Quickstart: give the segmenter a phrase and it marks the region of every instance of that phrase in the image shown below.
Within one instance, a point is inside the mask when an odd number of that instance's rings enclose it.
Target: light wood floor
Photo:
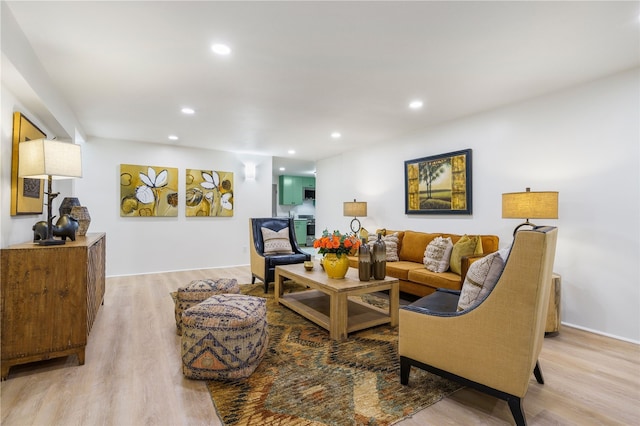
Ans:
[[[175,334],[173,303],[168,293],[195,278],[236,277],[240,283],[250,283],[249,267],[236,267],[107,279],[105,300],[89,337],[85,366],[77,366],[76,356],[11,368],[8,380],[1,383],[1,422],[2,426],[21,425],[221,425],[203,382],[183,379],[180,366],[179,336]],[[529,425],[640,425],[640,346],[564,327],[558,336],[545,339],[540,360],[546,383],[538,386],[533,377],[524,405]],[[514,423],[506,403],[468,389],[464,389],[403,421],[400,425],[506,425]]]

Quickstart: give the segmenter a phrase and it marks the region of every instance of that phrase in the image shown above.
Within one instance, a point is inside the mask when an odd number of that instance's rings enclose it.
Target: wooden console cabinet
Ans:
[[[14,245],[1,250],[1,306],[1,379],[6,379],[11,366],[42,360],[76,354],[80,365],[84,364],[87,338],[104,297],[105,287],[105,265],[106,237],[103,232],[77,237],[75,242],[67,240],[66,245],[50,246],[39,246],[30,242]]]

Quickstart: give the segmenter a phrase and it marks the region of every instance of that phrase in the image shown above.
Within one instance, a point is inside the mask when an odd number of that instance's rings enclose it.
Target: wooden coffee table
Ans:
[[[346,339],[348,333],[379,325],[388,323],[392,326],[398,326],[399,292],[399,280],[387,276],[384,280],[359,281],[357,269],[350,268],[345,279],[329,279],[317,261],[315,265],[312,271],[306,271],[302,264],[276,266],[275,273],[275,301],[285,306],[329,331],[330,338],[336,340]],[[350,296],[355,296],[389,289],[389,311],[381,309],[360,301]],[[283,294],[283,284],[288,279],[311,288],[305,291]]]

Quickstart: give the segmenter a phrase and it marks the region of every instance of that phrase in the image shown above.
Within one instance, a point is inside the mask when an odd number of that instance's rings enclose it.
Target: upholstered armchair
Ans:
[[[265,293],[268,292],[269,283],[274,281],[276,265],[283,265],[301,263],[311,258],[310,254],[303,252],[300,248],[295,238],[294,221],[290,218],[250,218],[250,261],[253,284],[256,278],[264,281]]]
[[[458,312],[458,295],[445,291],[437,292],[399,310],[399,351],[401,367],[400,379],[402,384],[408,384],[412,366],[443,376],[507,401],[517,425],[526,425],[522,401],[527,391],[532,371],[539,384],[544,383],[538,360],[544,336],[557,234],[557,229],[552,227],[538,227],[533,230],[517,232],[514,242],[495,285],[477,305]]]

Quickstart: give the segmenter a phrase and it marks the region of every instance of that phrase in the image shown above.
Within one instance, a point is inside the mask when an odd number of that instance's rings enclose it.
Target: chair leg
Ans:
[[[268,280],[265,280],[264,283],[264,293],[267,294],[268,292],[269,285]]]
[[[524,412],[522,405],[522,398],[513,397],[513,398],[508,399],[508,404],[510,408],[513,417],[517,426],[526,426],[526,420]]]
[[[251,284],[254,284],[256,279],[255,275],[252,275]]]
[[[544,380],[543,377],[539,363],[539,361],[537,361],[535,366],[534,369],[534,374],[536,379],[539,384],[544,384]]]
[[[410,375],[411,365],[408,359],[406,358],[401,356],[400,359],[400,381],[402,385],[408,385],[409,377]]]

